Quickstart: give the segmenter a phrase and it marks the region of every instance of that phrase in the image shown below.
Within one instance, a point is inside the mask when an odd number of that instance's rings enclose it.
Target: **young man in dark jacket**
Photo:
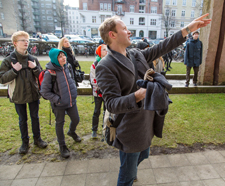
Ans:
[[[186,83],[185,87],[187,87],[189,86],[190,76],[190,71],[192,67],[194,71],[193,83],[195,87],[196,85],[197,87],[197,79],[199,68],[202,62],[202,43],[199,39],[199,33],[200,32],[196,31],[192,33],[192,38],[189,39],[189,42],[187,42],[186,47],[184,59],[184,63],[186,66]]]
[[[158,44],[144,50],[132,49],[130,51],[126,49],[131,43],[130,39],[131,33],[127,28],[123,21],[118,17],[114,16],[105,20],[100,26],[99,29],[101,36],[108,46],[108,54],[101,60],[96,69],[96,76],[98,84],[102,93],[106,108],[110,112],[116,114],[116,115],[125,113],[119,125],[116,129],[116,137],[112,145],[120,150],[120,160],[121,164],[118,179],[117,186],[132,186],[133,182],[137,177],[137,167],[139,163],[149,156],[151,141],[154,135],[153,126],[155,111],[144,110],[143,105],[146,92],[146,89],[142,88],[138,89],[136,86],[136,92],[131,92],[132,88],[135,84],[135,68],[133,62],[136,63],[138,74],[138,79],[143,79],[145,73],[149,68],[148,63],[146,62],[152,61],[175,48],[184,42],[189,31],[194,31],[201,27],[205,26],[210,23],[211,20],[203,20],[208,14],[192,21],[189,25]]]
[[[42,140],[40,136],[40,129],[38,112],[39,110],[39,102],[40,96],[37,81],[38,76],[42,69],[36,57],[30,56],[27,50],[29,43],[29,33],[22,31],[17,31],[12,36],[12,41],[14,45],[15,49],[13,53],[16,57],[7,56],[3,61],[0,68],[0,84],[8,84],[8,93],[10,101],[15,104],[16,111],[19,116],[19,124],[21,135],[22,141],[22,145],[19,150],[19,154],[27,154],[29,147],[29,140],[27,122],[27,112],[26,108],[28,102],[30,112],[34,142],[34,144],[41,148],[47,147],[47,143]],[[32,62],[30,58],[34,59]],[[13,62],[12,60],[17,60]]]
[[[79,122],[79,116],[76,103],[77,91],[76,87],[75,82],[72,78],[70,73],[68,68],[67,67],[67,61],[66,57],[67,55],[65,51],[56,48],[52,48],[49,53],[49,56],[51,60],[46,66],[49,71],[45,71],[44,79],[42,83],[40,92],[44,98],[50,100],[52,107],[56,120],[56,131],[57,139],[59,144],[61,156],[64,158],[69,158],[70,154],[65,142],[64,130],[63,130],[65,119],[65,111],[66,111],[71,120],[69,130],[67,133],[70,136],[77,142],[81,142],[81,138],[75,133],[76,128]],[[52,84],[52,77],[51,73],[56,76],[56,80],[53,86]]]

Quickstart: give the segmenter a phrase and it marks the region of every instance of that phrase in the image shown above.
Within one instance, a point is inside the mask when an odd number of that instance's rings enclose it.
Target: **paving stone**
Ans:
[[[108,186],[110,182],[110,173],[90,173],[92,174],[87,174],[86,182],[85,186]]]
[[[13,181],[11,186],[35,186],[37,182],[38,178],[29,178],[27,179],[17,179]]]
[[[109,169],[110,172],[118,172],[119,174],[120,164],[120,159],[118,158],[113,158],[109,160],[110,165],[108,166],[110,166]]]
[[[41,176],[51,176],[64,175],[65,170],[67,163],[68,162],[57,162],[53,163],[46,163],[46,164],[41,174]]]
[[[66,167],[65,174],[65,175],[76,174],[80,174],[87,173],[88,167],[88,165],[89,161],[87,160],[83,160],[85,161],[69,161]]]
[[[188,153],[186,154],[185,154],[187,158],[192,165],[198,165],[209,164],[209,162],[205,156],[201,153]]]
[[[150,169],[151,167],[151,165],[149,159],[147,159],[143,160],[140,164],[139,163],[138,170],[145,169]]]
[[[116,186],[117,184],[118,176],[118,172],[110,172],[108,173],[109,179],[109,186]]]
[[[220,152],[225,158],[225,150],[221,151],[217,151]]]
[[[203,151],[203,155],[211,162],[209,163],[225,163],[225,157],[220,153],[217,151],[206,151],[204,153]]]
[[[199,180],[200,181],[196,181],[184,182],[180,182],[180,186],[205,186],[203,182]]]
[[[42,172],[45,165],[46,164],[43,163],[39,164],[25,164],[20,171],[16,178],[18,179],[21,178],[30,178],[39,177],[41,173]]]
[[[212,164],[212,165],[218,174],[223,178],[225,178],[225,163],[221,163],[219,164]]]
[[[179,167],[175,168],[179,181],[189,181],[196,180],[200,180],[200,178],[198,176],[196,171],[193,166],[185,166],[183,167]]]
[[[206,186],[224,186],[225,185],[225,181],[222,179],[211,179],[209,180],[205,180],[203,181],[205,185]]]
[[[180,186],[180,183],[174,182],[176,183],[171,183],[161,184],[157,184],[157,186]]]
[[[176,172],[174,168],[155,168],[157,169],[153,169],[153,170],[156,180],[157,183],[169,183],[178,182],[177,175],[176,177]]]
[[[109,171],[109,159],[95,159],[93,160],[89,160],[88,169],[88,173],[91,173],[104,172],[104,173]]]
[[[186,166],[191,165],[187,158],[185,154],[177,154],[173,155],[169,155],[168,158],[170,162],[171,166],[176,166],[174,167],[181,166]]]
[[[0,186],[11,186],[11,185],[13,181],[14,180],[1,180],[0,182]]]
[[[134,184],[139,186],[141,185],[152,184],[156,184],[156,180],[152,169],[141,169],[143,170],[138,170],[137,176],[138,180],[138,181]]]
[[[37,183],[36,186],[60,186],[61,184],[61,183],[63,176],[53,176],[51,177],[41,177],[39,178]]]
[[[168,155],[161,155],[157,156],[150,156],[149,158],[151,165],[152,168],[156,168],[167,167],[171,167],[170,161],[169,160],[167,156]]]
[[[80,174],[78,175],[72,175],[64,176],[62,182],[61,186],[85,186],[86,174]]]
[[[10,166],[2,165],[4,166],[0,166],[0,179],[14,179],[17,175],[18,173],[21,169],[23,165],[14,165]]]
[[[200,166],[196,166],[196,170],[198,175],[201,179],[212,179],[221,177],[219,175],[215,170],[212,165],[198,165]]]

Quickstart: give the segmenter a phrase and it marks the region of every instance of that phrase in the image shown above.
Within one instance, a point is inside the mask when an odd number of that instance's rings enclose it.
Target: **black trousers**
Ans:
[[[106,108],[105,107],[104,102],[102,98],[103,97],[94,97],[95,107],[92,120],[92,131],[96,131],[98,130],[99,116],[100,116],[102,103],[103,103],[103,108],[105,113]],[[103,114],[103,120],[104,118],[104,112]]]
[[[15,104],[15,108],[17,113],[19,116],[19,125],[21,134],[21,138],[24,139],[29,138],[28,132],[27,117],[27,104]],[[29,104],[28,102],[30,114],[32,127],[33,137],[35,138],[39,138],[40,136],[40,131],[39,118],[38,113],[39,109],[39,105],[40,101],[38,100],[30,103]]]

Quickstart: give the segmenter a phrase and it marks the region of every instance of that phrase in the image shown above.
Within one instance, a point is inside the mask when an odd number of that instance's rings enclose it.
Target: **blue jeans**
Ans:
[[[29,138],[28,132],[27,117],[27,104],[15,104],[16,111],[19,116],[19,125],[21,134],[21,138],[24,139]],[[35,138],[39,138],[40,136],[40,131],[39,118],[38,114],[39,108],[39,100],[35,101],[30,103],[28,103],[29,107],[31,120],[33,136]]]
[[[146,159],[149,157],[150,147],[145,150],[140,152],[132,153],[128,153],[122,152],[120,149],[120,160],[121,164],[119,174],[117,185],[118,186],[132,186],[133,182],[137,175],[137,168],[140,163],[145,159]]]

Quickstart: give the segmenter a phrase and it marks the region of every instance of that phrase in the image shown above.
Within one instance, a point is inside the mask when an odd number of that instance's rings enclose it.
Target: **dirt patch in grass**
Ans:
[[[67,159],[61,158],[59,152],[46,155],[44,154],[38,154],[32,153],[32,151],[30,148],[28,154],[22,156],[16,152],[15,154],[11,155],[7,152],[3,153],[0,154],[0,165],[12,165],[14,164],[33,163],[58,162],[65,161],[78,160],[97,159],[118,158],[119,156],[119,150],[112,147],[107,146],[103,149],[97,149],[86,151],[85,153],[81,152],[75,152],[74,150],[70,150],[71,154],[70,158]],[[151,151],[150,154],[153,155],[179,154],[198,152],[200,152],[208,150],[225,150],[225,144],[217,145],[213,144],[209,144],[197,143],[191,146],[187,146],[183,144],[178,144],[177,148],[157,147],[158,146],[151,147]],[[100,141],[96,143],[105,143]]]

